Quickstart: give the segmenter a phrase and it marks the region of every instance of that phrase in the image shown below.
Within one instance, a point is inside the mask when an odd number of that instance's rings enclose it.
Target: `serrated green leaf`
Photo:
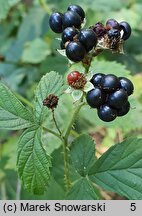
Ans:
[[[57,73],[54,71],[50,71],[52,72],[48,73],[44,76],[42,78],[37,87],[35,95],[35,114],[39,122],[43,122],[46,114],[47,114],[48,110],[48,108],[43,106],[43,101],[49,94],[53,94],[59,97],[63,92],[63,80],[62,76],[61,76]]]
[[[91,182],[91,181],[86,178],[82,178],[80,179],[75,182],[67,195],[67,199],[72,200],[98,200],[99,198],[97,192],[97,190]]]
[[[24,49],[21,60],[23,61],[23,62],[36,64],[42,62],[44,59],[45,61],[46,56],[50,54],[50,50],[48,44],[40,38],[36,38],[36,39],[30,42],[27,42],[24,47]]]
[[[95,74],[96,73],[111,74],[115,74],[117,76],[128,76],[130,73],[130,71],[126,69],[127,68],[123,65],[114,61],[112,61],[98,60],[94,59],[91,64],[90,70]]]
[[[16,97],[4,84],[0,83],[0,93],[1,91],[0,100],[0,128],[14,130],[23,129],[31,126],[33,123],[34,122],[32,114]]]
[[[21,1],[19,0],[0,0],[0,20],[3,19],[5,19],[11,7],[18,3],[19,2]]]
[[[142,199],[142,139],[132,138],[121,143],[117,144],[112,147],[98,159],[94,166],[93,166],[89,172],[89,178],[94,182],[106,190],[115,192],[129,199]]]
[[[73,165],[77,171],[81,176],[86,176],[90,168],[94,162],[95,160],[95,146],[94,142],[91,138],[91,137],[85,134],[83,134],[78,137],[72,142],[71,151],[71,160]]]
[[[49,176],[50,178],[50,173],[49,169],[51,165],[51,161],[50,156],[47,155],[45,150],[42,145],[41,140],[41,128],[35,126],[28,129],[24,132],[20,138],[18,148],[18,157],[17,161],[18,171],[23,183],[24,187],[30,192],[34,194],[43,194],[45,189],[48,184]]]

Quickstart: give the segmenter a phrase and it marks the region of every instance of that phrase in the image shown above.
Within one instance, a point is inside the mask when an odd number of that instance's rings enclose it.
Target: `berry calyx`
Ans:
[[[117,116],[122,116],[126,115],[129,111],[130,109],[130,105],[129,100],[125,105],[120,108],[122,109],[118,109],[117,112]]]
[[[118,22],[114,19],[108,19],[106,23],[106,28],[109,29],[113,29],[111,28],[115,29],[119,29],[119,27],[120,27]]]
[[[72,71],[72,72],[68,74],[67,79],[67,81],[69,85],[70,86],[75,89],[83,89],[87,81],[85,75],[82,73],[77,72],[79,71]]]
[[[127,22],[123,21],[119,23],[120,27],[121,28],[119,29],[124,31],[124,33],[122,37],[123,40],[126,40],[130,37],[131,33],[131,27]]]
[[[94,86],[95,88],[96,86],[100,87],[102,78],[105,76],[105,75],[101,73],[97,73],[96,75],[95,73],[90,81]]]
[[[81,26],[81,19],[79,15],[77,15],[79,14],[73,11],[66,11],[68,12],[64,13],[62,21],[63,21],[63,25],[64,29],[68,27],[73,27],[74,25],[74,27],[79,29]]]
[[[66,54],[69,59],[74,62],[77,62],[82,61],[85,56],[86,52],[86,51],[83,45],[79,42],[71,42],[67,45],[66,50]]]
[[[119,79],[117,78],[118,77],[112,74],[108,74],[108,75],[103,76],[101,81],[101,85],[100,85],[103,90],[107,92],[112,92],[119,88],[120,84]]]
[[[69,41],[73,41],[75,36],[78,34],[78,30],[76,28],[72,27],[68,27],[63,31],[62,36],[62,41],[64,44]]]
[[[53,94],[51,94],[47,96],[48,97],[43,100],[43,105],[49,108],[49,109],[53,109],[52,110],[57,107],[59,98],[55,95]]]
[[[95,33],[92,29],[84,29],[80,31],[78,36],[79,42],[81,42],[84,46],[87,52],[88,52],[94,48],[92,47],[95,47],[97,43],[97,37]]]
[[[103,105],[98,109],[98,113],[97,111],[99,117],[102,121],[109,122],[113,121],[117,116],[117,111],[109,106],[107,105]]]
[[[87,93],[86,99],[88,104],[93,108],[98,108],[105,102],[106,96],[106,95],[97,87],[93,89]]]
[[[118,109],[119,109],[127,103],[128,97],[128,96],[125,90],[123,89],[119,89],[121,90],[118,90],[110,94],[108,97],[107,103],[112,107]]]
[[[80,15],[78,16],[80,16],[82,21],[83,21],[85,17],[85,13],[83,9],[78,5],[70,5],[67,10],[70,11],[76,12],[76,13]]]
[[[124,89],[127,93],[129,97],[131,94],[133,94],[134,89],[134,85],[133,84],[130,80],[124,77],[119,77],[120,83],[120,88]]]
[[[49,23],[50,27],[51,28],[53,32],[57,33],[61,33],[63,30],[63,26],[62,25],[63,23],[62,22],[63,14],[59,12],[56,12],[52,13],[49,19]]]

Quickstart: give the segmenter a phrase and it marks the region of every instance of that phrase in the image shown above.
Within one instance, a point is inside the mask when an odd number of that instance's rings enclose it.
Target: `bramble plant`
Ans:
[[[98,157],[95,143],[90,135],[86,133],[79,134],[75,129],[75,123],[79,121],[80,111],[84,109],[85,115],[84,121],[90,118],[93,121],[109,122],[109,124],[117,118],[121,118],[129,112],[134,112],[128,99],[134,93],[134,86],[129,77],[125,77],[120,73],[122,75],[109,74],[102,70],[95,69],[95,58],[107,50],[113,53],[124,54],[123,47],[126,40],[131,36],[131,26],[125,21],[118,22],[114,19],[107,20],[105,24],[100,22],[93,24],[88,28],[84,28],[87,18],[83,9],[77,5],[70,5],[65,13],[57,12],[50,13],[49,22],[51,30],[61,36],[58,40],[60,48],[56,50],[69,61],[68,65],[69,69],[65,79],[62,75],[55,71],[51,71],[42,77],[36,88],[34,101],[32,104],[20,96],[13,93],[4,83],[0,82],[0,128],[12,130],[21,130],[25,129],[20,138],[18,144],[17,166],[19,176],[25,189],[31,193],[42,195],[47,189],[47,195],[49,185],[52,185],[53,179],[60,182],[64,195],[64,199],[102,199],[101,188],[107,191],[114,192],[128,199],[142,199],[142,139],[136,137],[127,139],[112,146],[104,153]],[[48,152],[45,144],[52,145],[53,151]],[[98,114],[95,120],[95,113]],[[64,163],[62,168],[61,160]],[[114,71],[116,67],[112,66]]]

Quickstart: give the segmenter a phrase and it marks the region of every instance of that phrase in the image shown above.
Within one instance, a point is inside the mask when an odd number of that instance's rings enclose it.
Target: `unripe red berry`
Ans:
[[[74,71],[70,73],[69,73],[67,77],[67,81],[69,85],[70,86],[75,89],[83,89],[87,81],[85,75],[82,73],[77,72],[79,71]]]
[[[81,75],[82,74],[77,71],[72,71],[72,72],[68,74],[67,79],[69,85],[73,85],[71,84],[74,83],[80,78]]]

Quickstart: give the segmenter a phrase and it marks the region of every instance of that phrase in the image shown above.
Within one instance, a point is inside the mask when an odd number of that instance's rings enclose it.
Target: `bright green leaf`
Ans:
[[[83,176],[87,175],[88,172],[93,163],[94,163],[95,159],[95,146],[94,142],[91,138],[91,137],[85,134],[82,134],[73,141],[71,148],[71,158],[73,165],[77,171],[81,176]]]
[[[40,38],[36,38],[36,39],[30,42],[27,42],[25,45],[25,47],[23,52],[22,59],[20,59],[24,62],[36,64],[42,62],[46,57],[46,56],[50,54],[50,50],[48,44],[41,39]]]
[[[82,178],[80,179],[75,182],[67,195],[67,199],[72,200],[97,200],[99,199],[98,195],[97,190],[91,182],[91,181],[86,178]]]
[[[35,101],[36,99],[35,106],[35,114],[39,122],[43,122],[46,114],[48,111],[47,107],[44,107],[43,105],[43,101],[49,94],[53,94],[57,96],[60,96],[63,92],[63,78],[59,74],[54,71],[53,71],[49,73],[48,73],[44,76],[42,78],[37,87],[36,93],[35,96]]]
[[[24,187],[30,192],[36,194],[43,194],[46,186],[48,185],[49,177],[50,177],[50,173],[49,169],[51,165],[51,161],[49,156],[47,155],[45,150],[41,142],[41,129],[35,126],[34,127],[27,129],[22,135],[19,141],[18,152],[18,157],[17,161],[18,171],[23,183]]]
[[[4,84],[0,83],[0,93],[1,91],[0,100],[0,128],[6,129],[15,130],[26,128],[32,125],[33,123],[33,118],[32,114],[16,97]]]
[[[142,139],[131,138],[121,143],[117,144],[112,147],[98,159],[94,166],[93,166],[89,172],[89,178],[94,182],[106,190],[115,192],[129,199],[142,199]]]

